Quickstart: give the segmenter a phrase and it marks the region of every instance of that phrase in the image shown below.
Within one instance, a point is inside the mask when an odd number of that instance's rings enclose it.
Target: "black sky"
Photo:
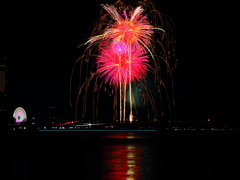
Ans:
[[[105,1],[67,2],[50,3],[41,1],[11,3],[13,2],[2,2],[1,7],[2,31],[1,35],[2,49],[2,57],[7,57],[7,62],[9,70],[9,100],[12,108],[19,106],[25,107],[34,113],[39,107],[42,112],[48,107],[44,106],[59,106],[60,109],[68,108],[69,86],[70,74],[74,63],[81,53],[76,47],[85,42],[90,35],[93,28],[94,23],[99,17],[100,4],[108,3],[112,5],[115,1]],[[217,119],[232,119],[237,114],[233,107],[232,103],[235,96],[235,84],[233,73],[232,64],[228,61],[232,61],[228,52],[230,44],[227,39],[229,31],[222,27],[227,27],[229,23],[229,18],[226,12],[228,8],[225,4],[211,4],[201,1],[192,3],[179,1],[155,1],[161,12],[171,17],[175,25],[176,33],[176,41],[178,64],[174,73],[176,80],[176,103],[182,116],[203,116],[203,118],[213,117]]]

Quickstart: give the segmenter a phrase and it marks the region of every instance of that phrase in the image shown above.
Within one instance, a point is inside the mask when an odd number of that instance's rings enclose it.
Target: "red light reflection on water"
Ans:
[[[131,143],[112,143],[114,144],[109,144],[105,146],[102,154],[102,158],[103,160],[101,170],[102,168],[102,176],[105,180],[109,179],[114,180],[122,180],[120,179],[129,180],[133,180],[138,178],[140,174],[140,168],[138,162],[139,161],[137,157],[139,157],[143,149],[138,149],[137,146]],[[134,135],[129,133],[127,134],[112,134],[107,138],[120,139],[134,139]]]
[[[111,139],[136,139],[140,138],[139,135],[135,134],[137,133],[131,132],[116,132],[114,133],[110,133],[112,134],[107,133],[102,135],[102,138]]]

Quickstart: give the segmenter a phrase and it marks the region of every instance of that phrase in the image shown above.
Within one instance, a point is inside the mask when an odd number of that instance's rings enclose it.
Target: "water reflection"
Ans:
[[[222,136],[216,137],[194,137],[196,139],[179,136],[168,137],[160,136],[156,138],[154,132],[81,132],[59,135],[54,134],[50,136],[49,134],[39,136],[24,136],[20,139],[15,137],[6,142],[1,144],[0,155],[1,159],[0,166],[0,171],[3,179],[36,179],[37,176],[41,179],[71,179],[122,180],[133,180],[178,179],[182,178],[187,179],[197,179],[195,178],[208,179],[212,174],[216,180],[216,175],[224,173],[228,176],[234,172],[238,173],[234,163],[239,157],[239,147],[236,139],[224,138]]]
[[[137,166],[136,167],[136,162],[134,158],[135,158],[135,146],[129,145],[131,146],[127,146],[128,151],[127,158],[128,159],[130,159],[127,162],[128,169],[126,173],[129,177],[126,178],[129,180],[130,180],[134,179],[134,176],[136,172],[135,169]]]
[[[126,132],[122,131],[124,132],[110,132],[102,134],[102,136],[100,137],[107,139],[116,139],[114,140],[119,139],[123,139],[121,140],[128,139],[137,139],[141,138],[140,135],[135,132]]]
[[[62,179],[63,177],[66,179],[81,179],[128,180],[134,180],[138,179],[149,180],[156,179],[155,176],[162,177],[163,175],[162,162],[162,153],[160,152],[154,137],[152,133],[128,132],[82,132],[84,133],[70,134],[65,134],[57,136],[47,136],[36,137],[35,141],[19,141],[15,141],[14,145],[11,149],[22,147],[22,151],[12,151],[14,155],[9,157],[12,158],[13,166],[8,167],[14,174],[15,178],[23,177],[23,179],[33,179],[36,175],[44,180],[47,176],[50,179]],[[0,155],[3,155],[3,151],[0,151]]]
[[[115,180],[113,179],[122,180],[120,179],[130,180],[139,179],[145,177],[145,178],[151,176],[152,172],[151,170],[152,160],[151,156],[153,156],[151,146],[144,146],[147,144],[142,143],[138,143],[135,138],[141,138],[133,133],[129,133],[125,132],[126,133],[117,133],[105,135],[105,139],[109,139],[113,140],[107,143],[102,146],[101,163],[101,179],[108,179]]]

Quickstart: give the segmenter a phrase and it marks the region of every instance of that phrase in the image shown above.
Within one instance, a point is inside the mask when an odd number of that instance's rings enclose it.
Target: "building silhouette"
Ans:
[[[7,124],[7,89],[7,70],[8,72],[7,65],[7,61],[6,57],[2,57],[0,61],[0,126],[6,126]]]

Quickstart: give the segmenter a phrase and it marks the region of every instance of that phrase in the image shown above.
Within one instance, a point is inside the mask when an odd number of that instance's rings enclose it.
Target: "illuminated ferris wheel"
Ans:
[[[17,107],[14,111],[13,116],[15,120],[15,123],[20,124],[18,123],[26,122],[27,118],[26,111],[21,107]]]

